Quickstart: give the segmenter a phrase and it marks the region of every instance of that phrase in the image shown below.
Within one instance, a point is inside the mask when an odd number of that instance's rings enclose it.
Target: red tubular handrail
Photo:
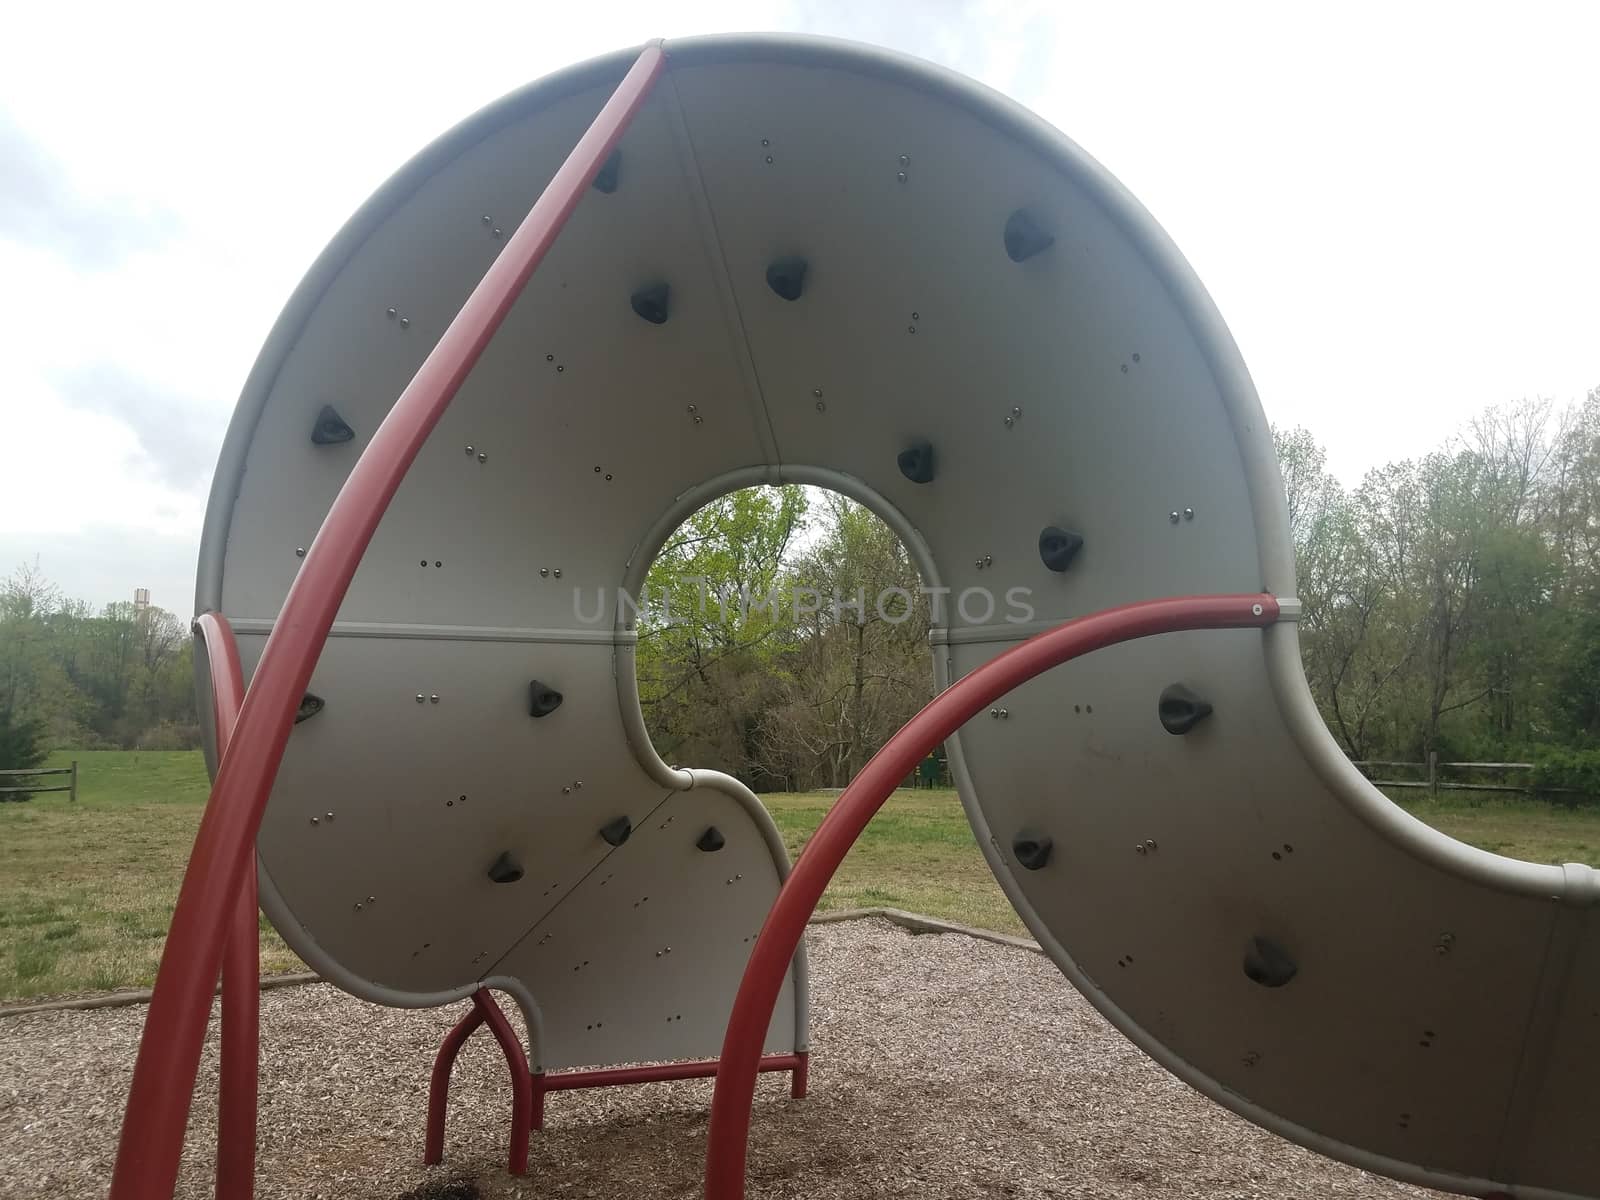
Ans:
[[[174,1189],[198,1063],[227,930],[299,703],[360,560],[410,465],[652,88],[666,61],[659,42],[647,46],[546,188],[382,422],[332,505],[285,599],[252,679],[206,807],[180,890],[147,1016],[125,1111],[111,1191],[112,1200],[169,1200]]]
[[[481,989],[472,995],[472,1008],[447,1034],[438,1051],[431,1074],[424,1157],[425,1166],[442,1163],[451,1071],[461,1048],[476,1029],[486,1021],[506,1057],[511,1078],[512,1094],[512,1124],[507,1170],[514,1175],[526,1175],[535,1096],[535,1086],[525,1053],[509,1022],[487,989]]]
[[[714,1077],[719,1069],[717,1059],[672,1062],[644,1067],[613,1067],[537,1073],[533,1078],[533,1129],[544,1129],[545,1098],[548,1094],[581,1089],[654,1083]],[[791,1098],[804,1099],[807,1086],[809,1055],[805,1050],[783,1054],[766,1055],[758,1060],[757,1073],[791,1072]],[[438,1081],[436,1068],[435,1085]],[[430,1163],[440,1160],[428,1159]]]
[[[998,655],[942,691],[890,739],[843,792],[803,850],[766,919],[744,973],[728,1023],[712,1104],[706,1163],[705,1200],[740,1200],[744,1195],[749,1128],[760,1053],[782,983],[813,910],[843,858],[874,815],[912,769],[975,714],[1001,696],[1052,667],[1107,646],[1157,634],[1198,629],[1264,627],[1278,620],[1279,605],[1270,594],[1242,594],[1171,598],[1130,604],[1063,623]]]
[[[234,903],[222,972],[222,999],[218,1133],[215,1189],[218,1200],[249,1200],[253,1194],[257,1124],[259,1048],[259,949],[258,904],[255,858],[251,855]],[[204,644],[209,671],[216,753],[219,763],[228,748],[245,692],[239,655],[231,626],[220,613],[203,613],[194,621],[194,631]]]

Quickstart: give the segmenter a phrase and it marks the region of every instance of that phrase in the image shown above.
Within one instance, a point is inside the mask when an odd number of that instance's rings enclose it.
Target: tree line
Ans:
[[[34,566],[22,565],[0,585],[0,769],[36,765],[46,748],[188,748],[198,745],[199,732],[192,674],[193,652],[186,622],[160,608],[113,602],[96,613],[84,602],[65,598]]]
[[[1600,389],[1566,408],[1542,399],[1489,409],[1432,454],[1374,469],[1354,488],[1345,488],[1326,471],[1326,454],[1305,429],[1274,431],[1298,562],[1303,660],[1311,687],[1329,728],[1351,758],[1424,761],[1432,751],[1445,760],[1536,760],[1546,784],[1600,791],[1600,524]]]
[[[1599,389],[1571,406],[1535,400],[1487,410],[1432,454],[1388,464],[1347,488],[1328,472],[1326,453],[1306,429],[1274,430],[1298,567],[1303,658],[1310,687],[1333,736],[1354,760],[1536,760],[1545,784],[1600,793],[1600,394]],[[932,696],[929,603],[904,546],[869,510],[837,494],[788,485],[734,492],[693,513],[657,556],[640,597],[636,659],[641,704],[656,747],[668,762],[721,767],[760,790],[845,785],[885,740]],[[34,568],[22,567],[0,586],[0,757],[22,766],[20,746],[179,748],[197,744],[191,644],[184,622],[164,610],[112,603],[97,613],[60,595]]]

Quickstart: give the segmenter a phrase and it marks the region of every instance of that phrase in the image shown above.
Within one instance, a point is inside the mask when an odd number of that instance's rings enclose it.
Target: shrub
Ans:
[[[1600,804],[1600,748],[1563,748],[1553,747],[1540,750],[1534,761],[1533,786],[1537,791],[1555,791],[1578,794],[1553,795],[1549,798],[1565,804]]]
[[[142,750],[192,750],[202,745],[199,725],[164,721],[143,731],[136,740],[134,748]]]
[[[25,770],[37,767],[45,760],[47,753],[44,743],[44,724],[41,720],[16,712],[8,705],[0,708],[0,770]],[[0,801],[25,801],[32,798],[32,793],[24,792],[0,792]],[[0,787],[22,786],[24,780],[0,776]]]

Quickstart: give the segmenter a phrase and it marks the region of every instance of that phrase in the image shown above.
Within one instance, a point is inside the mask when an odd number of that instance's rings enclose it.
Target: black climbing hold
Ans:
[[[1176,735],[1184,735],[1213,712],[1211,704],[1181,683],[1175,683],[1164,689],[1159,697],[1158,712],[1160,723],[1167,732]]]
[[[1025,831],[1019,833],[1014,837],[1012,845],[1013,854],[1021,866],[1029,870],[1039,870],[1047,864],[1051,854],[1053,842],[1049,836]]]
[[[1084,538],[1079,534],[1053,526],[1049,526],[1041,531],[1038,542],[1039,552],[1044,565],[1053,572],[1065,572],[1084,544]]]
[[[721,850],[726,844],[724,835],[714,826],[707,828],[696,842],[696,848],[703,852],[715,852]]]
[[[1297,966],[1285,948],[1268,938],[1254,937],[1242,961],[1245,975],[1254,982],[1266,987],[1275,988],[1283,986],[1292,980],[1297,974]]]
[[[802,295],[807,263],[803,258],[793,257],[776,259],[767,268],[766,279],[772,290],[779,296],[788,301],[795,301]]]
[[[642,318],[654,324],[663,324],[668,320],[670,287],[665,282],[641,288],[629,298],[634,312]]]
[[[1009,258],[1014,262],[1021,262],[1036,255],[1049,248],[1055,241],[1054,235],[1042,229],[1026,210],[1019,209],[1011,214],[1006,223],[1004,234],[1004,245]]]
[[[607,824],[600,829],[599,834],[606,842],[614,847],[620,846],[627,841],[632,831],[631,820],[626,816],[620,816]]]
[[[529,685],[529,711],[532,718],[541,718],[555,711],[563,702],[563,694],[535,678]]]
[[[897,460],[900,471],[910,481],[920,484],[931,482],[935,476],[934,453],[932,445],[923,439],[914,442],[899,454]]]
[[[321,445],[344,443],[351,440],[355,437],[354,431],[331,405],[324,405],[315,422],[312,433],[312,442]]]
[[[320,697],[307,691],[303,696],[295,714],[294,723],[298,724],[315,716],[325,707],[325,701]]]
[[[491,865],[487,872],[489,878],[494,882],[503,884],[516,882],[524,876],[524,868],[507,852],[502,852]]]
[[[594,180],[593,185],[596,190],[604,194],[612,194],[617,190],[619,183],[621,154],[619,149],[614,149],[600,169]]]

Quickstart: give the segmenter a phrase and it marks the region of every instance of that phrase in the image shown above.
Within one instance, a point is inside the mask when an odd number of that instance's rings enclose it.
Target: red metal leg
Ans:
[[[740,984],[726,1032],[711,1113],[706,1166],[706,1200],[740,1200],[744,1195],[748,1133],[760,1051],[784,978],[810,916],[833,874],[868,822],[908,772],[982,708],[1045,670],[1103,647],[1151,635],[1182,630],[1268,626],[1278,618],[1278,603],[1269,595],[1226,595],[1165,599],[1127,605],[1061,624],[999,655],[947,687],[890,739],[840,796],[806,846],[767,917]]]
[[[111,1193],[113,1200],[168,1200],[173,1193],[197,1067],[230,917],[300,700],[365,549],[412,462],[643,102],[665,63],[659,43],[646,48],[496,259],[379,427],[336,498],[295,578],[268,639],[220,766],[182,884],[146,1019],[123,1122]]]
[[[431,1074],[424,1158],[425,1165],[435,1165],[442,1161],[449,1086],[452,1068],[462,1046],[470,1035],[485,1021],[484,1011],[475,1003],[447,1034],[437,1054]]]
[[[505,1015],[487,989],[473,994],[471,1009],[447,1034],[437,1054],[431,1075],[424,1159],[426,1165],[442,1163],[450,1078],[454,1063],[462,1046],[479,1027],[486,1022],[505,1055],[510,1073],[512,1096],[512,1121],[508,1165],[509,1172],[514,1175],[526,1175],[535,1085],[523,1048]]]
[[[234,901],[223,968],[218,1134],[215,1188],[218,1200],[252,1200],[257,1124],[259,1036],[259,938],[256,863],[252,854]],[[226,753],[244,696],[242,670],[230,624],[219,614],[207,613],[196,619],[193,629],[204,642],[209,669],[217,759]]]
[[[791,1098],[796,1099],[802,1099],[806,1097],[808,1082],[809,1060],[809,1052],[800,1052],[795,1056],[798,1060],[793,1069],[791,1080]]]
[[[220,1076],[216,1186],[216,1200],[252,1200],[257,1128],[259,1048],[259,935],[256,863],[252,855],[235,902],[235,910],[222,973]]]
[[[545,1128],[545,1103],[546,1089],[544,1083],[546,1076],[544,1072],[539,1072],[532,1077],[531,1085],[532,1105],[531,1128],[541,1131]]]

